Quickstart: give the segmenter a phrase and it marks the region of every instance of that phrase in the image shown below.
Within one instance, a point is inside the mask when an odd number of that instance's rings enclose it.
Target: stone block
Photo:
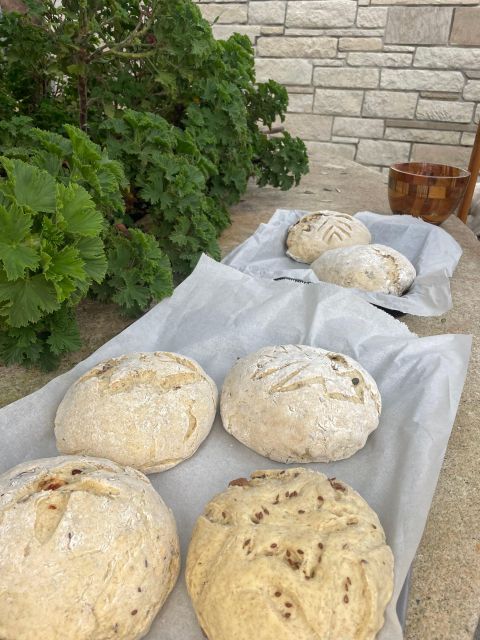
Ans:
[[[410,67],[414,55],[410,53],[402,53],[370,52],[364,53],[356,52],[348,53],[348,64],[355,66],[393,67]]]
[[[412,46],[393,44],[387,45],[389,44],[384,44],[383,47],[383,51],[388,52],[406,52],[404,53],[410,52],[414,52],[416,48],[416,47]]]
[[[380,87],[386,89],[395,89],[403,91],[415,90],[420,91],[424,90],[439,91],[459,91],[463,90],[464,80],[462,73],[455,71],[438,71],[406,69],[382,69],[381,74]]]
[[[384,28],[372,29],[363,29],[354,27],[348,28],[327,28],[323,29],[307,28],[285,27],[285,35],[296,36],[318,36],[320,35],[324,37],[383,37]]]
[[[419,99],[416,112],[416,116],[418,120],[428,120],[469,123],[472,119],[475,103],[458,102],[434,100],[429,100]]]
[[[414,67],[420,67],[450,69],[480,69],[480,53],[478,49],[454,47],[418,47],[414,59]]]
[[[479,123],[480,119],[480,105],[478,105],[476,109],[475,115],[474,117],[474,121],[475,123]]]
[[[225,40],[235,33],[239,33],[245,35],[247,35],[252,43],[255,44],[255,39],[260,33],[260,26],[240,25],[224,25],[214,24],[212,27],[212,31],[215,38],[218,39]]]
[[[385,37],[385,42],[390,43],[413,44],[439,44],[448,43],[449,34],[452,17],[453,9],[445,7],[405,7],[398,6],[389,8]]]
[[[475,134],[473,133],[465,132],[461,134],[461,139],[460,141],[461,145],[469,146],[473,146],[475,138]]]
[[[363,139],[359,141],[357,154],[355,159],[360,162],[380,166],[390,165],[394,163],[408,161],[410,152],[410,144],[403,142],[396,142],[381,140],[367,140]]]
[[[288,4],[286,19],[286,27],[293,27],[318,28],[324,29],[334,27],[347,27],[354,24],[357,8],[357,4],[355,0],[290,0]]]
[[[249,2],[248,11],[248,20],[249,24],[259,24],[264,25],[279,24],[283,25],[285,20],[286,4],[285,0],[258,0]]]
[[[462,95],[458,92],[454,93],[450,92],[423,91],[421,90],[420,95],[421,98],[425,98],[437,100],[450,100],[457,101]]]
[[[433,5],[439,6],[448,5],[452,5],[454,1],[456,5],[478,5],[478,0],[371,0],[371,5]]]
[[[338,46],[340,51],[380,51],[382,48],[382,39],[374,37],[369,38],[361,37],[340,37]]]
[[[334,159],[342,160],[343,159],[353,160],[356,152],[356,145],[335,143],[306,141],[306,145],[310,161],[325,163]],[[330,199],[327,191],[326,193],[324,202],[326,209]],[[319,207],[323,206],[322,200],[319,200]]]
[[[465,70],[465,75],[469,78],[480,79],[480,70]]]
[[[263,82],[272,79],[282,84],[311,85],[312,71],[313,67],[309,61],[298,59],[287,59],[257,58],[255,62],[257,82]]]
[[[350,68],[344,67],[336,69],[318,67],[314,69],[313,84],[317,86],[345,88],[343,87],[360,88],[374,88],[378,86],[379,78],[379,73],[378,69],[370,68]]]
[[[308,113],[312,112],[313,108],[313,93],[308,94],[306,93],[289,93],[289,100],[288,111],[294,113]]]
[[[315,93],[314,106],[314,111],[320,113],[328,115],[360,116],[361,112],[363,97],[363,91],[328,89],[317,89]]]
[[[450,42],[453,44],[480,46],[480,7],[474,8],[459,8],[455,9],[453,24],[450,38]]]
[[[475,130],[475,125],[471,123],[467,124],[455,123],[450,122],[432,121],[409,120],[403,119],[386,119],[386,127],[400,127],[424,129],[430,129],[461,132],[464,131],[471,132]]]
[[[281,36],[273,38],[265,37],[260,37],[257,42],[257,54],[260,56],[270,57],[309,58],[334,58],[337,51],[337,39],[333,38],[313,37],[296,37]]]
[[[333,127],[332,133],[337,136],[376,138],[382,138],[384,130],[384,121],[380,119],[359,118],[335,117]]]
[[[310,86],[302,86],[290,85],[286,87],[289,94],[296,93],[309,93],[313,94],[314,92],[314,88]]]
[[[356,23],[358,27],[367,28],[380,28],[385,26],[387,21],[387,8],[379,7],[372,8],[368,7],[364,8],[359,6],[357,16]]]
[[[333,119],[331,116],[327,116],[315,114],[298,114],[288,113],[285,119],[285,127],[292,135],[297,136],[305,140],[322,141],[326,141],[330,139],[331,135]]]
[[[358,144],[359,140],[359,138],[348,137],[340,136],[334,136],[332,135],[331,141],[334,142],[338,143],[353,144]]]
[[[415,161],[447,164],[455,166],[464,167],[468,166],[469,159],[471,151],[469,147],[456,146],[450,145],[436,145],[416,143],[412,148],[411,160]]]
[[[416,93],[408,92],[376,91],[366,91],[362,114],[363,116],[393,118],[413,118],[414,116],[418,97]]]
[[[261,34],[262,35],[282,35],[284,32],[284,26],[282,25],[262,25],[260,26]]]
[[[217,24],[242,24],[247,23],[247,4],[231,3],[218,4],[212,3],[210,4],[200,4],[199,7],[203,17],[210,22],[217,20]]]
[[[444,144],[458,144],[461,132],[424,129],[393,127],[386,127],[384,138],[387,140],[393,140],[413,142],[435,143]]]
[[[463,92],[463,96],[465,100],[471,100],[480,101],[480,80],[476,81],[472,80],[468,80],[466,84]],[[479,54],[480,56],[480,51]]]

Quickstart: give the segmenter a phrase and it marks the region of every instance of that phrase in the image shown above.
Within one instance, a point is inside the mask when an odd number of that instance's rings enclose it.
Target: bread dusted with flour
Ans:
[[[375,381],[359,363],[345,355],[306,345],[283,345],[264,348],[237,361],[225,379],[221,396],[221,415],[225,429],[248,447],[270,459],[282,462],[325,462],[347,458],[364,446],[368,436],[378,425],[381,408],[381,398]]]
[[[303,216],[300,220],[290,227],[287,238],[287,255],[298,262],[311,263],[326,251],[339,247],[367,244],[371,242],[371,235],[367,227],[358,219],[348,214],[325,210]]]
[[[59,451],[63,453],[92,455],[109,458],[121,464],[132,466],[146,473],[163,471],[192,456],[210,431],[216,412],[218,392],[215,383],[195,361],[185,356],[168,352],[145,352],[128,354],[102,362],[86,373],[70,387],[58,408],[55,420],[55,434]]]
[[[175,584],[179,570],[179,544],[173,515],[142,473],[106,460],[74,456],[67,456],[33,461],[21,464],[0,476],[0,639],[5,640],[137,640],[147,633],[155,616]]]
[[[186,569],[186,582],[200,625],[209,640],[301,640],[373,640],[384,623],[384,612],[393,591],[393,556],[378,517],[361,496],[343,482],[303,468],[257,472],[248,480],[244,478],[233,482],[229,488],[211,500],[197,521],[189,548]]]
[[[359,246],[335,249],[327,252],[314,261],[311,267],[320,280],[346,287],[400,296],[410,288],[416,276],[415,268],[405,256],[394,249],[377,243],[365,246]]]

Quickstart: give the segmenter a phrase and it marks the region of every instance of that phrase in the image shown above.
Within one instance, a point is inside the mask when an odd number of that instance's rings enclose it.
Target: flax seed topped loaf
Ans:
[[[298,262],[311,263],[326,251],[339,247],[367,244],[371,242],[371,235],[367,227],[359,220],[348,214],[325,210],[306,215],[290,227],[287,238],[287,255]]]
[[[325,462],[347,458],[363,447],[369,434],[378,426],[381,407],[381,398],[375,381],[359,363],[345,355],[306,345],[282,345],[264,348],[237,361],[225,379],[221,396],[221,415],[225,429],[244,444],[264,456],[280,462]]]
[[[362,497],[346,484],[322,474],[301,468],[286,470],[256,471],[249,480],[244,478],[233,482],[229,488],[211,500],[196,523],[188,553],[186,569],[187,587],[201,627],[209,640],[361,640],[373,640],[384,623],[384,612],[393,591],[393,555],[386,543],[384,532],[377,516]]]
[[[108,460],[75,456],[65,456],[22,463],[0,476],[0,639],[5,640],[137,640],[147,633],[155,616],[175,584],[179,570],[179,544],[173,515],[144,475],[134,469],[122,467]]]

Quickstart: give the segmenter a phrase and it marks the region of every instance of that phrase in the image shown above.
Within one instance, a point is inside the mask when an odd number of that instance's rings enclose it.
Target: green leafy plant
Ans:
[[[11,113],[12,101],[19,113],[31,116],[37,125],[44,126],[47,113],[50,128],[56,128],[62,122],[73,122],[88,130],[96,142],[103,142],[99,129],[105,119],[122,113],[125,108],[155,113],[189,134],[203,159],[211,165],[205,191],[222,207],[232,204],[241,197],[250,176],[258,176],[262,182],[285,188],[297,183],[308,167],[304,144],[288,135],[267,142],[266,134],[260,130],[259,124],[269,128],[276,119],[283,120],[288,102],[286,90],[275,82],[255,83],[253,48],[247,37],[236,34],[224,42],[213,39],[210,25],[202,18],[197,6],[190,0],[126,0],[121,3],[107,3],[97,0],[56,3],[52,0],[24,0],[30,11],[25,15],[11,15],[0,24],[0,38],[3,43],[3,54],[0,58],[0,76],[6,103],[3,118]],[[33,41],[38,52],[34,61],[30,53]],[[272,162],[276,152],[282,157],[279,163]]]
[[[5,232],[0,244],[0,282],[9,287],[0,288],[0,295],[7,318],[0,332],[0,356],[7,362],[19,361],[23,363],[39,362],[42,366],[51,366],[60,353],[81,346],[72,308],[90,291],[103,299],[115,301],[128,314],[141,313],[154,300],[159,300],[172,292],[172,274],[168,259],[152,236],[137,229],[128,231],[121,222],[125,217],[125,206],[121,190],[127,183],[121,164],[111,159],[80,130],[72,126],[66,125],[67,137],[33,128],[25,117],[20,117],[0,123],[0,148],[5,176],[0,184],[0,225]],[[67,198],[69,216],[66,228],[63,218]],[[44,279],[55,288],[55,302],[49,293],[53,289],[45,286]],[[17,235],[8,232],[15,219]],[[19,210],[19,203],[26,207],[27,214]],[[118,227],[124,228],[124,235],[119,234]]]
[[[236,34],[225,41],[215,41],[210,27],[191,0],[124,0],[120,3],[97,0],[23,0],[27,10],[24,14],[7,13],[0,17],[0,153],[4,155],[0,201],[3,207],[24,207],[32,221],[21,240],[6,240],[0,256],[0,319],[0,354],[8,361],[52,363],[61,351],[79,344],[74,322],[74,305],[88,292],[118,302],[128,313],[137,313],[172,290],[172,276],[168,258],[178,278],[190,273],[203,251],[218,259],[217,237],[229,222],[228,207],[239,200],[252,176],[261,184],[289,189],[309,170],[304,143],[286,133],[274,138],[267,135],[273,124],[284,119],[288,101],[286,90],[275,82],[256,83],[252,46],[247,37]],[[79,237],[61,227],[66,192],[78,198],[76,225],[93,217],[103,222],[97,234]],[[37,177],[37,199],[24,205],[13,197],[13,167],[28,167]],[[43,211],[42,196],[55,186],[55,205],[52,211]],[[49,265],[64,248],[69,250],[55,272]],[[24,308],[23,325],[14,319]],[[40,250],[50,233],[49,248]],[[80,276],[80,262],[87,276]],[[89,273],[97,265],[98,274]],[[70,269],[68,278],[62,267]]]
[[[43,366],[52,366],[62,351],[79,348],[78,330],[72,308],[87,292],[91,284],[103,280],[107,266],[101,235],[104,223],[102,214],[97,210],[91,197],[81,185],[72,183],[66,186],[41,169],[17,159],[0,157],[0,223],[2,234],[0,245],[0,355],[5,362],[39,363]]]

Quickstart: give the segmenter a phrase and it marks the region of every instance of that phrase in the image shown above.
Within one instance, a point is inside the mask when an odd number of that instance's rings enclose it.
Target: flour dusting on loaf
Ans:
[[[238,479],[226,490],[211,500],[196,523],[188,553],[186,568],[187,587],[201,627],[209,640],[251,640],[257,638],[264,640],[373,640],[384,623],[384,612],[393,591],[393,556],[378,517],[361,496],[343,482],[303,468],[285,470],[256,471],[250,479]]]
[[[66,456],[32,461],[18,465],[0,476],[0,637],[4,640],[137,640],[146,635],[155,616],[175,584],[179,570],[179,544],[173,515],[144,475],[130,468],[124,468],[108,460],[75,456]]]
[[[345,355],[306,345],[282,345],[264,348],[237,361],[225,379],[221,396],[221,414],[224,428],[249,448],[273,460],[284,462],[325,462],[347,458],[363,447],[369,434],[378,426],[381,403],[380,393],[373,378],[358,362]]]
[[[371,242],[371,235],[367,227],[358,219],[348,214],[325,210],[303,216],[300,220],[290,227],[286,241],[287,249],[287,255],[298,262],[311,263],[326,251],[339,247],[367,244]]]
[[[416,275],[415,268],[403,254],[390,247],[379,244],[373,244],[366,246],[358,246],[335,249],[327,252],[314,261],[311,267],[320,280],[346,287],[400,296],[407,291],[415,279]]]
[[[55,418],[55,434],[59,451],[63,453],[92,455],[111,459],[121,464],[129,465],[148,473],[163,471],[174,466],[193,455],[210,431],[216,412],[218,392],[215,383],[195,361],[183,355],[167,352],[131,353],[100,363],[85,374],[70,387],[60,405]]]

